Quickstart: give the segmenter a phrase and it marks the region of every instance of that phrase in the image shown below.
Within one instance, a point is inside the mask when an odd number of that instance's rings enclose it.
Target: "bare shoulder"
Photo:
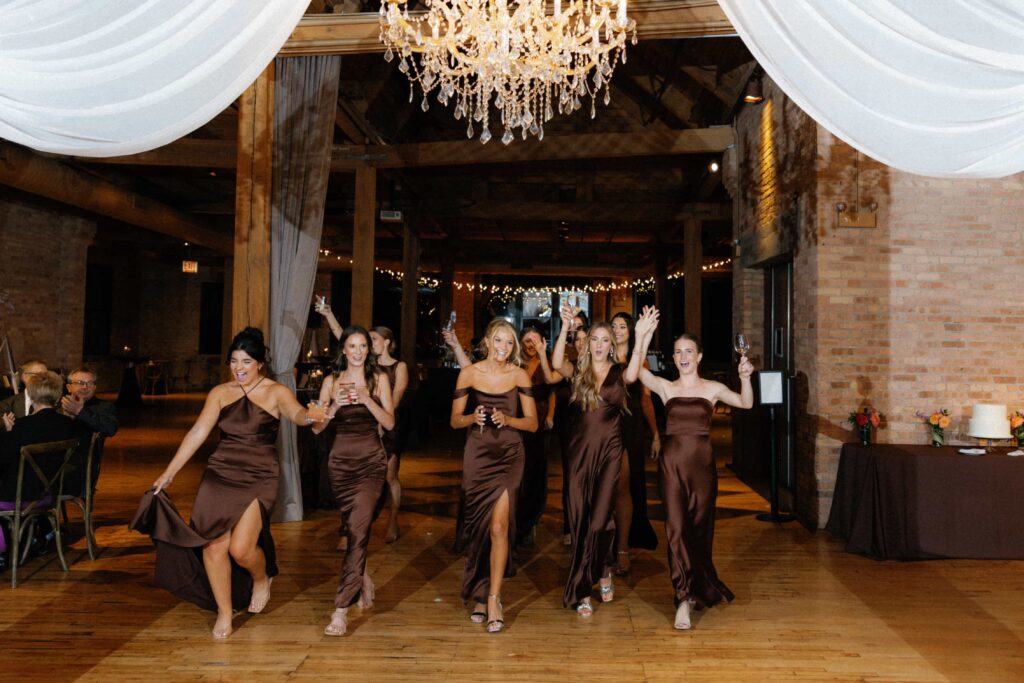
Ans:
[[[517,386],[532,386],[532,381],[530,376],[524,368],[520,367],[514,371],[514,376]]]

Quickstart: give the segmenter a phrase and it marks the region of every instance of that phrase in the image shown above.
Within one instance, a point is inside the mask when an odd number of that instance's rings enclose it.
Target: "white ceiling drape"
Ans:
[[[821,125],[862,152],[893,167],[921,175],[953,177],[998,177],[1024,171],[1024,0],[718,0],[722,8],[758,62],[785,93]]]
[[[305,12],[309,0],[0,0],[0,137],[43,151],[95,157],[133,154],[165,145],[205,124],[239,96],[275,56]]]

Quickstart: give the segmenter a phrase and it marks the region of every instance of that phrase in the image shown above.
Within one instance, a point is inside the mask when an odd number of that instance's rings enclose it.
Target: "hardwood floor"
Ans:
[[[462,560],[451,552],[461,457],[457,438],[402,458],[405,505],[399,542],[383,545],[386,512],[374,528],[368,564],[377,586],[375,608],[363,613],[353,607],[349,636],[339,639],[321,635],[331,613],[339,563],[336,513],[315,510],[304,522],[274,526],[281,572],[265,613],[236,617],[234,634],[224,643],[209,639],[214,617],[151,586],[154,554],[148,539],[125,528],[140,496],[164,466],[199,410],[201,396],[157,398],[107,444],[97,503],[99,557],[91,562],[79,537],[70,552],[71,572],[64,574],[52,554],[24,565],[17,590],[10,590],[7,573],[0,575],[0,638],[4,678],[27,677],[40,681],[111,680],[579,681],[776,680],[1013,681],[1024,680],[1024,562],[984,561],[878,562],[847,554],[823,533],[812,534],[794,524],[772,526],[753,520],[767,505],[722,467],[714,557],[721,577],[737,595],[736,602],[695,615],[693,632],[675,632],[671,627],[674,612],[663,549],[636,554],[631,575],[617,580],[616,601],[600,605],[586,623],[560,604],[569,556],[562,546],[558,461],[552,457],[548,511],[538,532],[536,551],[523,556],[518,575],[503,588],[507,631],[493,636],[471,622],[459,599]],[[181,510],[189,507],[204,465],[199,457],[181,473],[169,491]],[[720,456],[728,450],[727,416],[716,416],[715,442]]]

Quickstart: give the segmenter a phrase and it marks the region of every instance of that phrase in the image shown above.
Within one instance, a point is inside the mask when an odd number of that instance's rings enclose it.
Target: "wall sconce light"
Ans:
[[[845,202],[840,202],[836,204],[837,219],[837,227],[860,228],[877,228],[877,214],[878,204],[874,202],[869,203],[863,210],[859,210],[855,207],[850,209]]]
[[[763,102],[762,83],[760,77],[752,77],[747,83],[743,99],[744,102],[750,104],[755,104]]]

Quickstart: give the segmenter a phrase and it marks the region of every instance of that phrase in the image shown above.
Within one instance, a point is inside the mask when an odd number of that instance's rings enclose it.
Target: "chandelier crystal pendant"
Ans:
[[[454,102],[454,118],[467,120],[467,137],[472,138],[478,129],[481,143],[490,141],[490,104],[500,112],[504,144],[510,144],[518,127],[524,140],[531,134],[543,140],[545,123],[558,114],[569,114],[581,108],[584,100],[589,96],[591,119],[596,116],[596,98],[603,89],[603,103],[610,103],[610,81],[618,64],[626,62],[626,36],[636,45],[636,22],[626,15],[626,0],[553,0],[553,12],[548,16],[544,0],[424,0],[426,12],[409,14],[408,0],[383,0],[380,11],[380,38],[386,47],[385,60],[400,59],[398,69],[410,79],[410,102],[414,102],[416,82],[422,91],[421,110],[428,111],[431,92],[443,106]]]

